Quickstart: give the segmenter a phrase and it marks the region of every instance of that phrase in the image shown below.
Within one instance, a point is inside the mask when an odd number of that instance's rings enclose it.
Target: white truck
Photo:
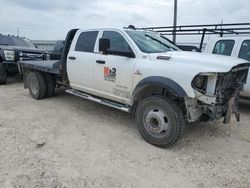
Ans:
[[[246,81],[250,64],[245,60],[227,57],[190,52],[183,52],[161,35],[150,31],[130,29],[104,29],[74,29],[69,32],[66,38],[61,60],[57,61],[45,61],[41,63],[37,61],[22,61],[18,63],[24,74],[24,87],[29,89],[31,96],[35,99],[50,97],[54,94],[55,88],[63,85],[68,93],[105,105],[130,113],[135,118],[139,131],[144,139],[155,146],[168,146],[174,144],[183,133],[188,122],[216,120],[224,118],[224,123],[229,123],[233,113],[239,121],[238,102],[238,96]]]
[[[243,36],[245,35],[239,36],[234,36],[236,35],[232,36],[222,37],[217,37],[210,39],[204,51],[205,53],[209,53],[221,55],[230,56],[244,59],[248,61],[250,61],[250,36]],[[240,95],[244,97],[250,97],[250,78],[249,76],[246,85],[245,83],[244,89],[241,93]]]

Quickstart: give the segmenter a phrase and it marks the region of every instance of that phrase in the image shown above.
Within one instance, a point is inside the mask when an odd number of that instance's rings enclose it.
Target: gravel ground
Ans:
[[[29,95],[28,90],[24,90],[21,81],[13,79],[8,85],[0,86],[0,188],[19,187],[73,188],[82,187],[122,187],[126,188],[133,187],[153,187],[157,188],[170,187],[250,187],[250,104],[242,103],[240,109],[242,115],[240,124],[233,121],[231,125],[225,125],[221,123],[190,124],[183,138],[172,147],[167,149],[161,149],[144,142],[137,130],[135,124],[128,114],[81,99],[62,92],[52,98],[38,101],[33,100]]]

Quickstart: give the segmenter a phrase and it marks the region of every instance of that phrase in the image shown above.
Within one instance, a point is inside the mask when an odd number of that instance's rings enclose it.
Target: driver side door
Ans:
[[[129,52],[134,53],[129,43],[126,39],[124,35],[117,31],[107,30],[103,31],[102,38],[106,38],[110,40],[110,47],[109,49],[111,53],[105,54],[97,53],[96,58],[95,68],[94,85],[95,89],[107,98],[114,101],[129,104],[131,98],[132,92],[133,73],[136,60],[136,57],[128,57],[121,52]]]

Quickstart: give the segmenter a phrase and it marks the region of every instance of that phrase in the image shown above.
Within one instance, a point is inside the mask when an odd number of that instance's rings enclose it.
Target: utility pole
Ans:
[[[19,27],[17,27],[17,35],[19,38]]]
[[[174,26],[173,33],[173,42],[176,43],[176,33],[177,19],[177,0],[174,0],[174,15],[173,28]]]

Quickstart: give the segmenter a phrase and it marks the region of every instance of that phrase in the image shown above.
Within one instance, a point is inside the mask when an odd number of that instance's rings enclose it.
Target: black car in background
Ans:
[[[38,49],[36,47],[30,40],[26,38],[0,34],[0,84],[6,84],[7,82],[7,77],[17,75],[21,75],[21,70],[20,72],[17,63],[18,61],[29,60],[44,60],[49,59],[49,55],[46,51]]]

